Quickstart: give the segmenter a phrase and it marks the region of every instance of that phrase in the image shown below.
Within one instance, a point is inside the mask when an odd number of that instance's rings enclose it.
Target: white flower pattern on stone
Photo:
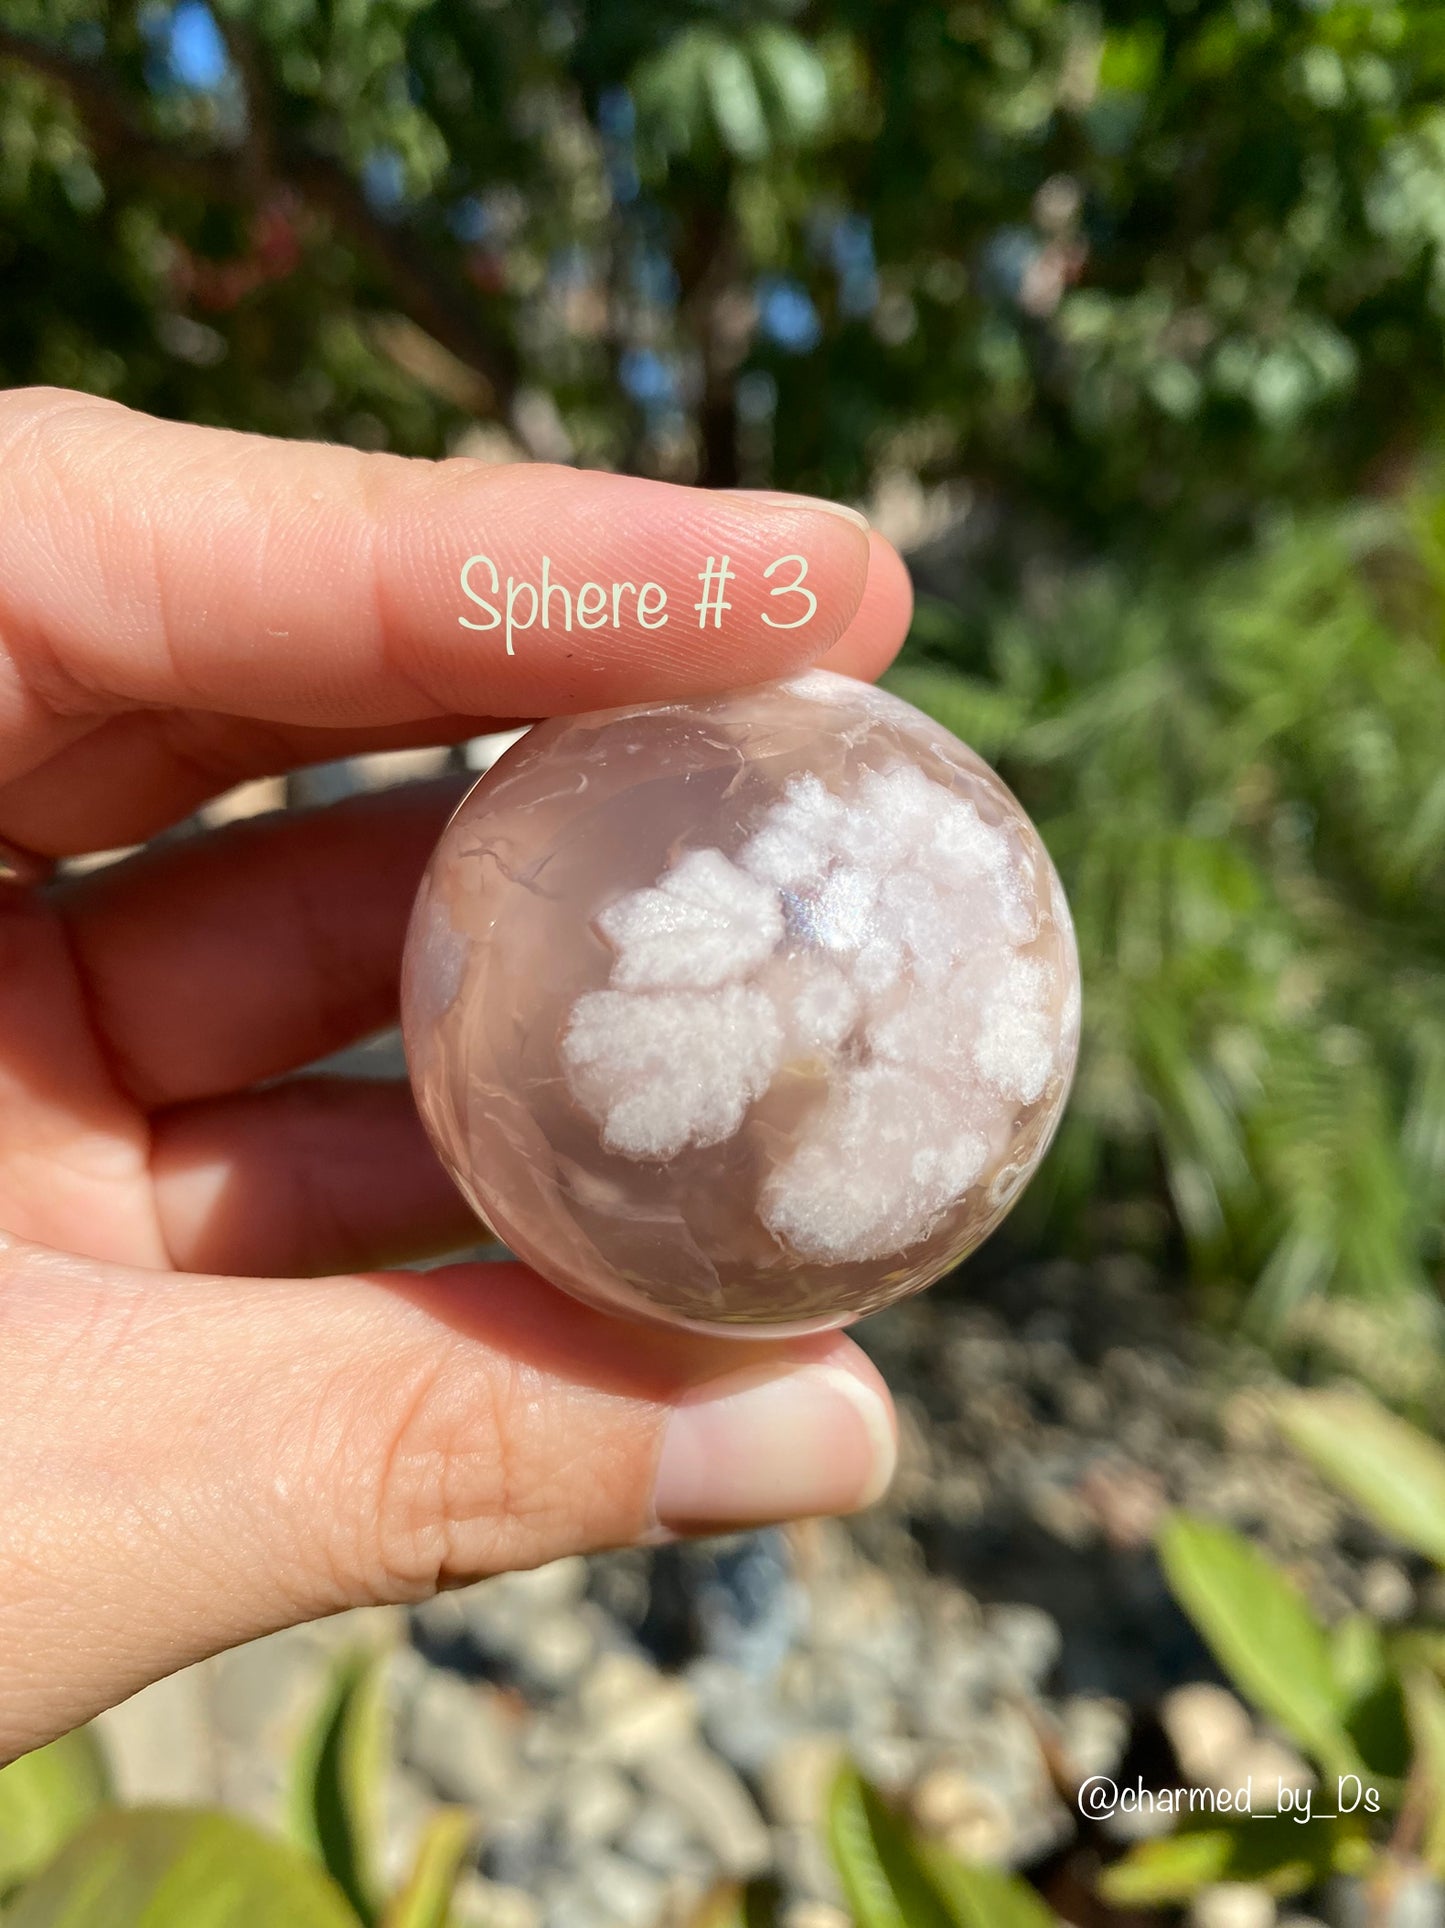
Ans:
[[[741,872],[719,850],[701,849],[685,854],[654,888],[636,891],[616,902],[597,919],[598,927],[618,954],[610,982],[619,989],[710,988],[746,977],[771,954],[782,935],[783,922],[776,892]]]
[[[601,1125],[604,1145],[633,1158],[664,1159],[690,1145],[711,1145],[729,1137],[739,1128],[748,1105],[765,1090],[780,1060],[782,1035],[774,1003],[762,991],[732,983],[713,993],[683,992],[637,995],[611,989],[585,994],[575,1004],[564,1042],[564,1059],[575,1096]]]
[[[863,773],[847,796],[836,795],[811,773],[792,779],[736,856],[705,848],[682,855],[654,886],[634,891],[603,911],[596,925],[615,953],[608,988],[578,998],[561,1041],[562,1066],[574,1098],[600,1126],[607,1150],[650,1161],[726,1140],[789,1065],[822,1066],[820,1090],[794,1133],[792,1147],[763,1180],[758,1206],[761,1223],[799,1259],[823,1264],[878,1259],[916,1244],[1005,1151],[1021,1106],[1036,1103],[1062,1075],[1076,1018],[1057,1010],[1051,968],[1022,950],[1040,931],[1030,856],[1005,828],[987,825],[973,804],[909,764]]]

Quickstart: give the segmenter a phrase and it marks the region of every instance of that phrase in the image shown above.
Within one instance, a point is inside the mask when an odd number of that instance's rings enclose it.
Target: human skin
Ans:
[[[418,1601],[440,1587],[588,1549],[864,1505],[888,1483],[895,1441],[887,1389],[846,1337],[734,1342],[611,1320],[561,1295],[519,1265],[455,1265],[423,1274],[373,1269],[455,1249],[476,1233],[400,1086],[312,1077],[273,1082],[392,1020],[406,916],[426,858],[459,792],[440,782],[250,821],[32,889],[0,886],[0,1760],[39,1744],[183,1664],[278,1627],[361,1604]],[[461,740],[506,721],[758,683],[814,662],[870,678],[894,655],[910,619],[908,578],[892,549],[843,514],[801,499],[731,496],[559,468],[424,462],[166,424],[78,393],[27,389],[0,394],[0,841],[49,859],[139,843],[242,779],[362,751]],[[556,575],[659,581],[680,613],[695,603],[700,559],[727,551],[739,573],[723,629],[637,623],[519,635],[515,655],[459,623],[458,565],[480,550],[535,578],[544,544]],[[818,614],[802,631],[763,625],[763,566],[790,551],[807,554]]]

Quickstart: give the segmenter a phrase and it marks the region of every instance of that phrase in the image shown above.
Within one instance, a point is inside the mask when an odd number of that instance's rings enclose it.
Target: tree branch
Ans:
[[[730,169],[722,167],[717,184],[709,183],[710,194],[692,209],[677,256],[680,310],[689,319],[703,356],[703,390],[698,411],[700,449],[699,484],[712,488],[735,488],[741,481],[737,410],[737,374],[747,343],[728,323],[729,295],[736,285],[736,245],[728,206],[731,187]]]
[[[395,306],[478,375],[490,393],[492,408],[531,453],[535,453],[515,416],[520,382],[519,358],[505,334],[486,323],[464,282],[444,269],[430,250],[402,227],[379,218],[344,165],[279,132],[261,52],[244,30],[228,25],[227,43],[246,92],[251,141],[233,153],[198,152],[154,137],[137,121],[124,95],[96,64],[83,61],[0,25],[0,55],[57,84],[69,96],[97,160],[113,177],[135,179],[162,191],[180,186],[226,206],[253,207],[266,190],[285,185],[322,214],[377,268],[393,293]]]
[[[95,158],[118,172],[150,180],[167,173],[212,198],[230,202],[237,198],[234,161],[223,154],[187,153],[147,133],[134,119],[122,92],[97,66],[20,35],[0,22],[0,60],[10,59],[58,85],[68,96],[85,129]]]
[[[379,264],[396,298],[396,306],[482,378],[492,393],[494,409],[524,441],[513,417],[520,383],[518,359],[510,342],[500,333],[483,327],[465,290],[439,269],[434,254],[405,229],[378,218],[353,176],[340,164],[297,143],[283,142],[278,159],[282,177],[311,205],[322,210],[361,252]]]

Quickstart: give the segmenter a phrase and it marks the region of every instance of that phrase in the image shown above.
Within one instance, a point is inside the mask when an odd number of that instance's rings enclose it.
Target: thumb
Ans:
[[[856,1345],[835,1334],[777,1343],[735,1342],[622,1324],[565,1299],[519,1265],[466,1265],[439,1272],[294,1281],[217,1279],[122,1270],[0,1240],[0,1368],[7,1395],[6,1451],[0,1469],[0,1761],[55,1735],[182,1664],[284,1625],[364,1603],[416,1601],[439,1586],[603,1546],[859,1507],[880,1494],[892,1471],[895,1432],[885,1387]]]

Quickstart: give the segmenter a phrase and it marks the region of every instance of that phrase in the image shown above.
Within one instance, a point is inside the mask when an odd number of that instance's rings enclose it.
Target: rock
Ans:
[[[409,1640],[399,1644],[388,1652],[386,1668],[386,1698],[393,1715],[400,1715],[409,1710],[417,1695],[431,1678],[434,1670],[423,1654]]]
[[[1097,1535],[1099,1522],[1095,1508],[1076,1491],[1059,1487],[1050,1477],[1029,1480],[1024,1496],[1029,1516],[1044,1530],[1067,1545],[1081,1548]]]
[[[614,1853],[604,1853],[588,1859],[578,1888],[593,1912],[573,1918],[604,1924],[609,1928],[655,1928],[666,1898],[666,1884],[658,1875]],[[556,1919],[553,1911],[549,1909],[549,1918]]]
[[[1060,1402],[1066,1417],[1071,1425],[1085,1432],[1094,1433],[1102,1430],[1109,1414],[1109,1401],[1104,1388],[1095,1381],[1076,1372],[1071,1372],[1064,1383]]]
[[[850,1753],[862,1773],[889,1793],[900,1791],[917,1776],[925,1749],[923,1744],[915,1737],[899,1733],[855,1732],[850,1739]]]
[[[1341,1877],[1330,1882],[1326,1893],[1325,1914],[1329,1928],[1441,1928],[1445,1923],[1445,1889],[1423,1872],[1403,1871],[1386,1899],[1374,1895],[1363,1881]]]
[[[616,1842],[617,1850],[631,1860],[667,1878],[681,1874],[704,1875],[716,1872],[716,1864],[701,1846],[686,1817],[671,1804],[652,1800],[639,1808],[629,1826]]]
[[[380,1820],[380,1839],[376,1846],[382,1883],[389,1892],[399,1889],[410,1875],[426,1828],[436,1809],[435,1792],[429,1780],[394,1761],[389,1764],[383,1781]]]
[[[639,1771],[645,1785],[681,1811],[724,1873],[742,1880],[768,1869],[773,1859],[770,1833],[749,1792],[733,1768],[698,1741],[693,1738],[654,1753],[642,1761]]]
[[[1275,1903],[1264,1889],[1240,1883],[1223,1883],[1206,1888],[1194,1899],[1187,1917],[1189,1928],[1273,1928],[1277,1918]]]
[[[634,1547],[591,1556],[589,1562],[589,1598],[606,1616],[609,1622],[635,1633],[654,1607],[662,1565],[661,1554],[665,1551],[679,1557],[679,1545],[653,1551]]]
[[[292,1733],[319,1704],[325,1688],[330,1656],[326,1647],[311,1637],[311,1628],[296,1628],[264,1637],[216,1657],[209,1684],[211,1709],[219,1731],[227,1741],[248,1747]]]
[[[907,1695],[911,1718],[918,1732],[947,1741],[956,1738],[961,1722],[974,1719],[992,1703],[998,1682],[994,1658],[987,1641],[973,1633],[934,1643]]]
[[[639,1656],[623,1652],[603,1654],[580,1685],[576,1706],[582,1730],[578,1738],[579,1751],[591,1758],[606,1758],[624,1766],[634,1764],[653,1752],[672,1746],[694,1733],[697,1720],[697,1701],[688,1683],[679,1677],[662,1675]]]
[[[574,1605],[585,1596],[588,1582],[588,1563],[583,1555],[570,1555],[527,1571],[508,1574],[498,1580],[481,1584],[504,1587],[509,1600],[516,1601],[534,1613]]]
[[[798,1717],[783,1709],[777,1691],[724,1663],[707,1658],[693,1664],[686,1675],[696,1695],[707,1737],[714,1749],[740,1770],[751,1775],[762,1774],[768,1761],[798,1728]],[[807,1703],[812,1724],[824,1718],[806,1695],[790,1697]]]
[[[1252,1782],[1254,1807],[1256,1811],[1271,1811],[1275,1806],[1280,1784],[1289,1790],[1313,1786],[1317,1780],[1314,1772],[1301,1757],[1279,1742],[1269,1738],[1262,1738],[1255,1741],[1242,1755],[1240,1779]]]
[[[556,1794],[556,1803],[560,1811],[560,1828],[564,1841],[573,1849],[612,1842],[635,1815],[638,1807],[638,1790],[626,1775],[603,1763],[580,1764],[565,1775]]]
[[[840,1736],[834,1733],[806,1732],[794,1736],[779,1747],[763,1768],[761,1783],[766,1812],[773,1822],[784,1827],[817,1828],[822,1825],[829,1789],[846,1753]]]
[[[487,1823],[480,1846],[481,1871],[498,1885],[530,1890],[535,1888],[540,1874],[551,1864],[552,1846],[544,1805],[540,1802]]]
[[[444,1799],[473,1804],[485,1811],[512,1806],[518,1791],[519,1756],[514,1728],[493,1690],[439,1669],[432,1669],[412,1698],[400,1739],[402,1753]]]
[[[427,1645],[447,1647],[466,1638],[469,1626],[468,1616],[461,1591],[447,1590],[418,1603],[410,1609],[411,1624]]]
[[[1075,1838],[1078,1817],[1060,1801],[1050,1797],[1045,1804],[1012,1811],[1014,1833],[1009,1856],[1016,1865],[1030,1865],[1065,1847]]]
[[[208,1688],[214,1663],[203,1662],[143,1689],[123,1703],[99,1715],[93,1725],[109,1765],[116,1796],[127,1805],[158,1803],[208,1803],[218,1798],[215,1736],[210,1712]]]
[[[448,1917],[450,1928],[540,1928],[541,1908],[535,1897],[520,1888],[504,1886],[488,1880],[468,1869],[459,1879]]]
[[[587,1581],[586,1561],[580,1556],[571,1556],[530,1571],[500,1575],[452,1594],[457,1614],[469,1638],[490,1658],[513,1661],[539,1623],[553,1613],[577,1606],[585,1592]]]
[[[1220,1428],[1230,1445],[1242,1452],[1277,1453],[1280,1442],[1279,1417],[1273,1401],[1264,1387],[1248,1386],[1233,1393],[1222,1403],[1219,1413]]]
[[[1118,1550],[1137,1550],[1151,1543],[1167,1497],[1157,1472],[1121,1462],[1100,1461],[1088,1468],[1079,1483],[1078,1495],[1110,1546]]]
[[[527,1709],[521,1721],[519,1731],[519,1751],[526,1766],[552,1782],[569,1768],[593,1757],[583,1753],[580,1747],[575,1707],[565,1706],[555,1710]]]
[[[1066,1761],[1078,1779],[1114,1772],[1121,1760],[1129,1739],[1131,1724],[1129,1712],[1122,1702],[1094,1696],[1073,1696],[1062,1704],[1057,1717],[1058,1738]]]
[[[951,1851],[967,1859],[997,1864],[1009,1858],[1015,1832],[1008,1808],[995,1792],[973,1779],[965,1770],[953,1763],[942,1763],[930,1769],[915,1783],[908,1802],[914,1818],[925,1831],[942,1839]]]
[[[596,1636],[593,1628],[576,1610],[562,1609],[546,1614],[534,1625],[524,1631],[516,1647],[515,1656],[520,1670],[538,1687],[551,1692],[559,1692],[572,1683],[584,1670],[592,1659],[596,1649]]]
[[[1421,1618],[1430,1623],[1437,1623],[1445,1618],[1445,1572],[1436,1571],[1422,1576],[1418,1584],[1418,1593]]]
[[[1242,1782],[1244,1758],[1254,1743],[1253,1722],[1244,1705],[1226,1688],[1209,1683],[1191,1683],[1166,1695],[1160,1706],[1159,1718],[1183,1777],[1197,1787],[1233,1787]]]
[[[221,1745],[217,1750],[218,1804],[241,1819],[249,1821],[265,1832],[276,1833],[284,1824],[288,1792],[288,1777],[284,1761],[257,1749]]]
[[[898,1726],[896,1714],[897,1691],[865,1646],[854,1648],[807,1651],[793,1656],[780,1678],[792,1702],[807,1708],[811,1724],[853,1732],[890,1731]],[[773,1697],[763,1695],[765,1704]]]
[[[1380,1558],[1370,1561],[1360,1576],[1360,1603],[1366,1613],[1377,1619],[1391,1624],[1403,1621],[1411,1615],[1415,1605],[1414,1592],[1409,1579],[1403,1568],[1393,1560]]]
[[[795,1580],[787,1535],[775,1527],[693,1550],[694,1559],[706,1561],[693,1583],[699,1637],[704,1650],[760,1681],[771,1678],[800,1637],[808,1618],[807,1593]]]
[[[781,1918],[782,1928],[852,1928],[852,1917],[841,1909],[829,1903],[813,1899],[793,1901],[784,1908]]]
[[[1001,1605],[990,1608],[985,1614],[985,1627],[998,1656],[1000,1667],[1018,1682],[1030,1688],[1036,1688],[1042,1684],[1057,1663],[1062,1645],[1060,1630],[1054,1619],[1040,1608],[1024,1605]]]
[[[819,1900],[837,1906],[843,1905],[844,1900],[837,1874],[828,1851],[825,1837],[816,1828],[780,1828],[774,1838],[777,1874],[785,1892],[798,1899]]]

